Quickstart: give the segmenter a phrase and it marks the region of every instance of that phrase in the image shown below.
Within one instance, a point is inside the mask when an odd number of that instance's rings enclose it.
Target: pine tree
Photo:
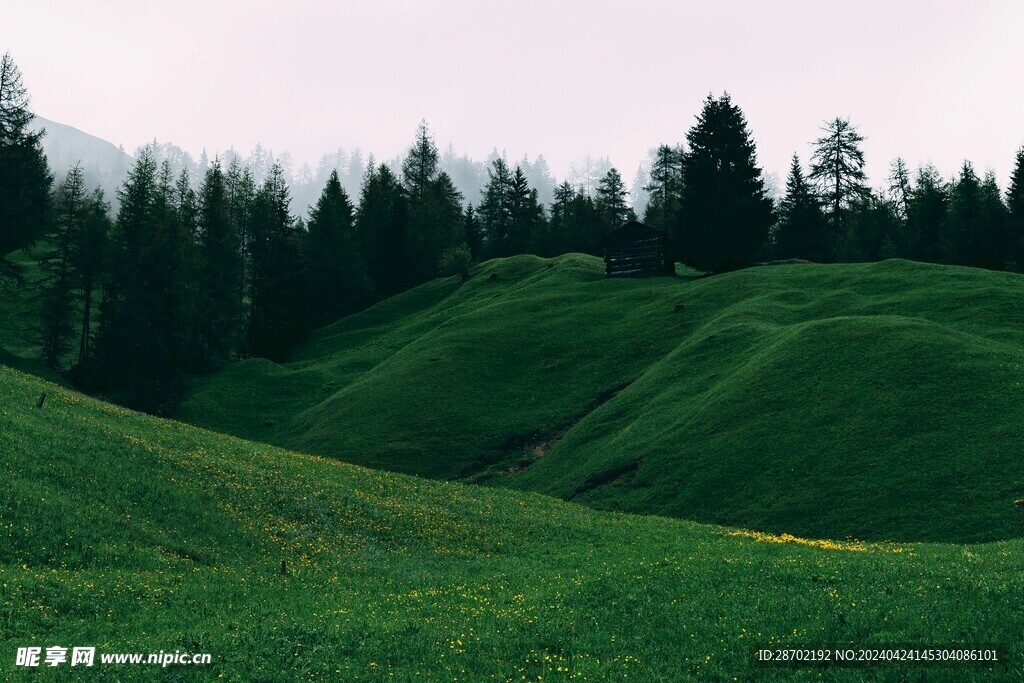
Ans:
[[[1024,146],[1017,152],[1015,164],[1006,196],[1006,204],[1008,209],[1007,224],[1008,253],[1015,259],[1017,271],[1024,271]]]
[[[366,306],[371,301],[371,285],[369,275],[369,248],[355,231],[354,210],[347,194],[342,187],[337,171],[332,171],[317,203],[310,213],[305,249],[307,304],[312,327],[319,327]]]
[[[943,232],[943,244],[946,262],[964,265],[976,265],[981,255],[981,245],[983,230],[983,215],[981,182],[969,161],[965,161],[961,169],[960,175],[951,187],[950,201]]]
[[[243,257],[239,227],[232,213],[232,203],[227,180],[218,158],[208,167],[199,190],[198,207],[198,284],[196,321],[197,331],[197,355],[201,364],[206,367],[214,366],[229,360],[237,351],[242,298],[241,294]]]
[[[40,312],[40,337],[43,360],[51,368],[60,369],[62,356],[70,349],[73,330],[72,320],[73,282],[72,245],[79,239],[88,219],[88,206],[83,174],[80,166],[76,165],[68,174],[58,189],[58,199],[55,225],[49,236],[50,247],[40,260],[40,266],[44,274],[42,304]]]
[[[466,208],[463,219],[464,229],[467,248],[468,248],[473,262],[479,261],[481,257],[483,248],[483,237],[478,218],[471,202]]]
[[[503,158],[499,157],[493,160],[492,169],[488,169],[488,181],[483,191],[483,195],[477,211],[484,237],[484,250],[487,257],[505,256],[509,255],[505,250],[509,242],[509,235],[512,229],[512,194],[513,176]]]
[[[78,364],[81,369],[92,361],[93,301],[95,291],[101,284],[101,279],[106,270],[112,224],[110,217],[110,207],[105,198],[102,190],[97,188],[89,199],[83,229],[77,239],[73,240],[71,253],[73,268],[76,274],[82,298],[82,315],[79,336]]]
[[[816,182],[824,205],[825,213],[833,232],[833,243],[837,249],[851,238],[847,235],[849,228],[848,219],[853,206],[860,200],[869,198],[870,194],[865,183],[864,156],[861,146],[864,139],[847,119],[837,118],[824,125],[825,134],[816,141],[812,160],[810,178]]]
[[[410,201],[408,227],[403,245],[404,254],[403,263],[404,287],[414,286],[437,276],[437,270],[441,255],[447,248],[461,244],[465,241],[465,236],[462,211],[462,195],[455,188],[448,174],[442,172],[427,184],[418,197]]]
[[[505,255],[512,255],[530,252],[536,238],[541,233],[544,216],[543,209],[539,203],[536,190],[531,188],[522,169],[518,167],[514,171],[508,196],[510,221],[505,243],[500,251]]]
[[[370,163],[361,192],[356,222],[360,237],[370,249],[370,276],[377,297],[386,297],[400,292],[408,277],[403,268],[406,234],[408,222],[408,205],[403,188],[392,171],[384,164],[375,167]]]
[[[251,170],[247,167],[243,168],[236,155],[230,161],[225,177],[225,184],[231,222],[235,228],[239,240],[240,262],[239,282],[235,290],[239,298],[233,305],[237,313],[238,330],[231,336],[235,340],[236,354],[243,357],[249,355],[249,324],[250,316],[244,313],[245,302],[251,301],[252,226],[256,192],[255,182]]]
[[[687,134],[688,150],[683,156],[682,193],[673,241],[674,249],[683,262],[702,270],[717,272],[750,265],[765,242],[774,220],[773,201],[766,195],[761,170],[756,164],[756,147],[752,140],[742,110],[725,94],[717,100],[709,95],[696,124]]]
[[[669,233],[674,228],[682,192],[682,166],[684,154],[682,145],[671,146],[662,144],[655,151],[652,159],[649,182],[644,188],[649,197],[644,213],[644,224]]]
[[[617,169],[611,168],[602,179],[598,186],[595,201],[595,206],[602,222],[602,231],[606,233],[620,226],[625,223],[629,214],[629,207],[626,199],[628,195],[625,185]]]
[[[128,389],[128,400],[134,405],[160,414],[172,407],[180,389],[180,381],[190,359],[189,294],[194,273],[191,267],[194,247],[187,227],[180,217],[189,210],[176,190],[169,162],[165,161],[158,171],[152,150],[148,147],[141,150],[119,193],[120,207],[112,244],[111,277],[105,285],[101,313],[101,355],[107,383]]]
[[[900,246],[903,242],[903,227],[897,202],[880,194],[870,192],[868,196],[858,199],[851,208],[848,219],[850,228],[846,233],[846,239],[839,246],[838,256],[841,260],[849,262],[876,261],[900,256]]]
[[[602,254],[602,238],[604,234],[594,200],[580,188],[575,188],[566,181],[556,188],[554,201],[551,206],[550,217],[545,235],[546,252],[540,252],[545,255],[554,255],[569,252],[580,252],[598,256]]]
[[[274,163],[255,199],[252,226],[252,282],[249,331],[250,335],[250,351],[255,356],[281,361],[294,344],[301,338],[303,331],[301,320],[305,290],[301,265],[299,232],[290,210],[290,193],[282,167]]]
[[[20,269],[5,258],[10,252],[32,245],[46,228],[50,209],[50,192],[53,181],[41,143],[43,131],[33,132],[28,128],[34,117],[30,107],[30,100],[19,69],[6,51],[0,59],[0,286],[7,280],[22,281]]]
[[[892,163],[890,170],[889,183],[888,189],[890,198],[895,204],[901,218],[905,220],[908,216],[911,191],[911,186],[909,174],[904,159],[900,158],[896,158]]]
[[[437,175],[439,154],[433,139],[429,134],[426,122],[422,121],[417,130],[416,140],[402,164],[402,172],[403,184],[411,200],[415,201],[424,193],[429,183],[433,181]]]
[[[779,206],[779,221],[775,234],[775,252],[778,258],[800,258],[815,261],[825,260],[831,252],[827,234],[827,228],[818,197],[804,175],[798,156],[794,153],[786,185],[786,193]]]
[[[1009,229],[1009,214],[1007,206],[1003,202],[1002,194],[993,171],[987,171],[981,186],[981,226],[982,232],[979,237],[977,265],[991,269],[1004,270],[1013,259]]]
[[[919,260],[936,263],[940,262],[945,254],[942,233],[946,220],[949,199],[947,187],[936,169],[930,165],[919,168],[910,195],[907,208],[907,231],[911,257]]]

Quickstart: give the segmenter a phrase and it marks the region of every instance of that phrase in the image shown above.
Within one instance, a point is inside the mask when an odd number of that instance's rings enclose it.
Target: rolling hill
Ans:
[[[1024,431],[1024,280],[1020,275],[895,260],[869,264],[764,266],[712,277],[606,280],[599,259],[572,254],[552,259],[522,256],[482,263],[464,284],[453,278],[436,280],[319,331],[282,366],[260,359],[239,362],[196,382],[177,417],[198,425],[352,463],[441,479],[460,479],[547,493],[598,507],[820,537],[907,541],[991,541],[1024,535],[1024,519],[1012,502],[1024,497],[1024,465],[1019,457]]]
[[[446,681],[725,680],[887,680],[919,673],[934,681],[1019,680],[1024,628],[1019,599],[1024,589],[1024,539],[978,545],[864,543],[807,539],[596,510],[536,494],[408,477],[285,451],[118,408],[0,366],[0,463],[6,480],[0,494],[0,637],[9,649],[0,660],[0,679],[37,680],[43,672],[13,665],[17,646],[95,646],[98,658],[88,680],[442,680]],[[1004,665],[990,668],[759,670],[752,665],[752,649],[818,643],[1004,644]],[[210,665],[100,665],[101,654],[162,651],[212,654]],[[53,673],[61,680],[82,678],[66,667]],[[49,395],[43,410],[35,406],[42,391]]]

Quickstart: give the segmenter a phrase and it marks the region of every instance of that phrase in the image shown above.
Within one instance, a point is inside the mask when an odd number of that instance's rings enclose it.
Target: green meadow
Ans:
[[[31,300],[6,297],[0,364],[0,635],[0,680],[456,681],[1020,680],[1024,675],[1024,509],[1022,366],[1024,362],[1024,279],[1016,275],[898,261],[852,265],[775,264],[719,276],[606,280],[596,258],[570,254],[553,260],[524,256],[479,264],[468,281],[438,279],[316,332],[285,364],[246,359],[193,382],[175,421],[133,412],[47,381],[56,377],[32,359]],[[771,669],[754,666],[753,649],[848,643],[858,645],[999,644],[1009,661],[991,668],[900,667]],[[88,670],[14,667],[17,647],[96,646],[98,653],[210,652],[210,666],[102,664]]]
[[[5,479],[0,510],[0,678],[7,680],[76,680],[80,671],[65,667],[51,671],[13,667],[18,646],[87,645],[108,652],[190,651],[213,654],[210,666],[98,665],[79,678],[91,680],[367,681],[782,680],[1013,680],[1022,677],[1024,541],[1017,539],[980,544],[821,542],[658,517],[606,512],[532,493],[415,478],[291,452],[128,411],[12,370],[0,367],[0,451]],[[1003,643],[1011,648],[1009,666],[992,669],[756,669],[750,648],[822,643]],[[42,391],[49,395],[43,409],[35,407]]]
[[[982,542],[1022,536],[1024,515],[1013,503],[1024,496],[1024,305],[1024,276],[896,260],[868,264],[763,266],[706,278],[605,279],[601,260],[577,254],[551,259],[523,256],[481,263],[464,284],[456,278],[436,280],[316,332],[284,365],[258,359],[240,362],[195,382],[177,417],[193,424],[357,464],[438,479],[459,480],[545,493],[598,508],[667,516],[806,536],[891,541]]]

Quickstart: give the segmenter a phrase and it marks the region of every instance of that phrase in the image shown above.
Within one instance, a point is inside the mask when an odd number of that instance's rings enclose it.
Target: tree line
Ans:
[[[992,171],[980,177],[968,160],[956,176],[945,181],[931,164],[911,172],[901,157],[893,161],[884,189],[871,189],[866,182],[863,137],[849,119],[837,118],[825,124],[806,170],[794,153],[783,196],[776,204],[767,196],[755,149],[743,113],[726,94],[719,98],[708,96],[697,122],[686,135],[687,145],[660,145],[652,163],[645,222],[671,233],[677,256],[683,263],[705,271],[718,272],[769,260],[792,259],[826,262],[870,261],[894,257],[1003,270],[1024,270],[1024,148],[1018,151],[1008,189],[1004,196]]]
[[[479,198],[465,198],[439,162],[438,148],[423,122],[400,166],[368,162],[354,199],[333,169],[307,216],[296,215],[285,171],[275,162],[257,174],[236,155],[204,162],[200,179],[150,146],[140,150],[118,194],[115,213],[101,190],[90,190],[81,168],[72,169],[55,190],[38,134],[29,131],[29,99],[16,66],[6,54],[0,64],[0,286],[17,286],[22,273],[5,255],[39,242],[38,338],[44,361],[87,388],[113,393],[131,404],[155,411],[166,410],[180,393],[183,378],[247,356],[281,360],[308,332],[439,275],[467,275],[471,262],[523,253],[552,256],[571,251],[600,255],[603,235],[635,216],[620,172],[609,166],[592,189],[564,182],[550,191],[550,202],[542,201],[522,165],[514,167],[495,154]],[[719,272],[773,259],[803,259],[821,262],[905,258],[1019,270],[1024,264],[1024,149],[1019,152],[1008,192],[1004,197],[991,173],[980,179],[969,163],[947,182],[929,165],[911,175],[903,160],[895,160],[886,189],[873,191],[866,184],[862,138],[850,121],[838,118],[825,125],[807,170],[794,155],[783,198],[776,204],[768,195],[744,112],[727,95],[708,97],[684,144],[658,146],[652,157],[643,221],[669,234],[678,260],[702,271]]]

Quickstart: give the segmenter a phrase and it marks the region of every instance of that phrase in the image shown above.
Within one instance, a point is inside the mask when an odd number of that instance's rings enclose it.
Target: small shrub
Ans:
[[[472,257],[468,248],[464,245],[447,248],[442,254],[439,261],[439,268],[440,274],[446,276],[459,275],[462,281],[468,280],[469,275],[469,270],[472,263]]]

